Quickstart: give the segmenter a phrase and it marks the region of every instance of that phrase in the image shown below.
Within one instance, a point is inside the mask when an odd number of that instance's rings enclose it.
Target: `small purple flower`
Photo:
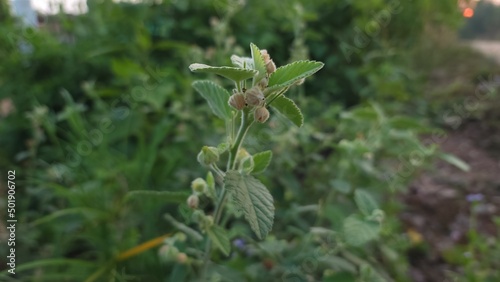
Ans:
[[[476,193],[472,194],[468,194],[466,197],[466,200],[469,202],[479,202],[483,200],[484,199],[484,195],[480,193]]]
[[[245,241],[242,239],[236,239],[234,240],[233,241],[233,245],[237,248],[241,250],[244,250],[245,248]]]

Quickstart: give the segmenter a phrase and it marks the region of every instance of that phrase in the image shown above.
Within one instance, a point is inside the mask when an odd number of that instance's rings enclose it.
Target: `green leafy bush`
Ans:
[[[376,35],[368,36],[363,29],[379,20],[372,15],[383,15],[398,3],[387,1],[366,1],[362,4],[346,1],[295,1],[289,5],[271,1],[248,1],[175,1],[158,4],[118,4],[111,1],[88,1],[89,13],[80,16],[51,16],[47,22],[60,28],[57,32],[27,29],[8,19],[1,28],[0,100],[11,99],[16,109],[2,117],[0,148],[0,165],[22,171],[19,210],[20,220],[17,279],[29,281],[97,281],[131,276],[143,281],[180,281],[200,276],[205,254],[211,254],[207,275],[222,281],[273,281],[277,279],[375,281],[381,277],[401,281],[407,280],[404,250],[408,242],[394,214],[400,205],[393,196],[434,156],[436,148],[421,144],[417,134],[428,132],[425,126],[401,114],[407,109],[400,105],[419,97],[402,52],[424,29],[424,21],[409,20],[426,14],[432,21],[454,20],[449,6],[432,1],[399,3],[403,11],[392,14],[390,22]],[[268,192],[265,200],[274,199],[275,211],[274,220],[256,221],[245,208],[241,216],[217,218],[219,169],[203,178],[206,172],[193,161],[203,144],[202,163],[216,157],[237,166],[228,168],[228,189],[252,188]],[[255,117],[254,109],[235,111],[225,102],[233,94],[225,90],[234,85],[213,75],[217,73],[236,82],[237,92],[247,92],[265,77],[256,46],[252,47],[253,58],[249,61],[243,48],[253,42],[265,47],[277,65],[287,65],[270,77],[263,94],[272,111],[257,114],[265,124],[255,123],[240,153],[236,145],[236,117]],[[300,86],[292,88],[285,97],[278,93],[318,70],[322,65],[314,60],[326,62],[323,69]],[[192,66],[191,70],[205,73],[213,82],[195,81],[187,66],[194,62],[206,62]],[[207,236],[221,252],[203,251]],[[358,28],[370,42],[356,46]],[[229,202],[227,210],[238,215],[239,205]],[[348,59],[344,43],[356,49]],[[198,206],[204,214],[193,212],[188,206]],[[221,119],[208,118],[211,110]],[[233,64],[231,68],[209,67]],[[417,154],[421,159],[409,160]]]

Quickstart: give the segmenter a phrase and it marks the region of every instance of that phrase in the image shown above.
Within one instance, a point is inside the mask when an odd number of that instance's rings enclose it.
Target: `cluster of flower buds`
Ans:
[[[269,54],[266,50],[261,50],[261,54],[264,61],[266,67],[267,75],[253,87],[243,92],[243,93],[234,91],[233,95],[229,99],[228,104],[232,107],[237,110],[242,110],[247,107],[255,108],[254,113],[254,117],[255,121],[262,123],[266,122],[268,119],[270,114],[268,110],[265,105],[265,97],[263,91],[267,86],[269,81],[269,75],[276,70],[276,66]]]
[[[237,110],[242,110],[246,106],[250,107],[255,108],[254,115],[255,121],[262,123],[266,122],[269,117],[270,113],[265,106],[265,97],[260,87],[256,86],[248,90],[244,93],[235,93],[230,97],[228,102],[230,106]],[[199,155],[199,162],[206,163],[204,157],[202,162]]]
[[[187,200],[187,205],[192,209],[197,209],[199,205],[199,195],[206,193],[208,189],[208,185],[206,181],[204,179],[200,178],[196,178],[196,179],[192,181],[191,185],[192,191],[192,195],[189,196]]]

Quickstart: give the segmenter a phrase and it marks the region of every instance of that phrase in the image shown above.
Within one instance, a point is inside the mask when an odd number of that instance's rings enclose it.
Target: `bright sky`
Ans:
[[[43,13],[54,13],[58,10],[59,6],[62,2],[64,10],[68,13],[79,13],[86,12],[87,10],[86,0],[30,0],[31,4],[34,9]],[[121,1],[136,2],[139,0],[114,0],[117,1]]]
[[[86,0],[31,0],[31,4],[34,9],[43,13],[53,13],[58,10],[59,4],[62,3],[65,11],[69,13],[79,13],[87,11]]]

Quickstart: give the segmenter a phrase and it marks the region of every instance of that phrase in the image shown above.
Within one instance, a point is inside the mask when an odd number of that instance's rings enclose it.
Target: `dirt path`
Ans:
[[[496,229],[492,217],[500,215],[500,198],[498,193],[500,186],[500,159],[481,143],[485,136],[480,122],[470,122],[458,130],[449,133],[447,141],[441,145],[441,149],[460,158],[469,164],[470,170],[465,172],[443,161],[436,162],[434,170],[424,173],[412,183],[409,193],[403,197],[408,207],[401,217],[408,229],[416,231],[422,238],[422,242],[427,248],[417,247],[410,251],[411,275],[414,282],[443,282],[452,281],[447,275],[451,273],[459,274],[462,270],[459,266],[455,266],[445,259],[448,255],[459,246],[463,246],[469,241],[468,234],[470,226],[470,216],[473,205],[472,200],[478,200],[478,231],[493,238],[497,238]]]
[[[408,253],[411,279],[415,282],[443,282],[454,281],[449,276],[463,277],[464,269],[463,261],[470,260],[482,261],[481,255],[486,256],[492,255],[484,250],[480,253],[472,254],[467,252],[467,247],[472,240],[470,236],[471,224],[471,210],[475,210],[477,225],[473,229],[497,244],[500,237],[498,229],[494,222],[494,218],[500,216],[500,110],[500,72],[491,74],[489,86],[497,89],[497,95],[483,101],[479,107],[484,109],[481,114],[468,116],[457,129],[448,131],[446,141],[439,145],[442,151],[454,155],[468,163],[470,170],[465,172],[443,161],[437,161],[432,170],[422,173],[411,185],[408,192],[403,197],[407,209],[401,214],[401,218],[412,241],[417,241]],[[476,49],[500,63],[500,42],[475,41],[470,44]],[[453,69],[445,69],[449,77],[454,77]],[[494,267],[490,265],[488,269],[500,269],[500,265],[496,262]],[[471,96],[463,96],[463,104],[467,99]],[[483,280],[465,280],[458,281],[487,281]]]
[[[496,60],[496,61],[500,63],[500,41],[493,41],[479,40],[475,40],[470,43],[473,48],[481,52],[487,56],[492,58]]]

